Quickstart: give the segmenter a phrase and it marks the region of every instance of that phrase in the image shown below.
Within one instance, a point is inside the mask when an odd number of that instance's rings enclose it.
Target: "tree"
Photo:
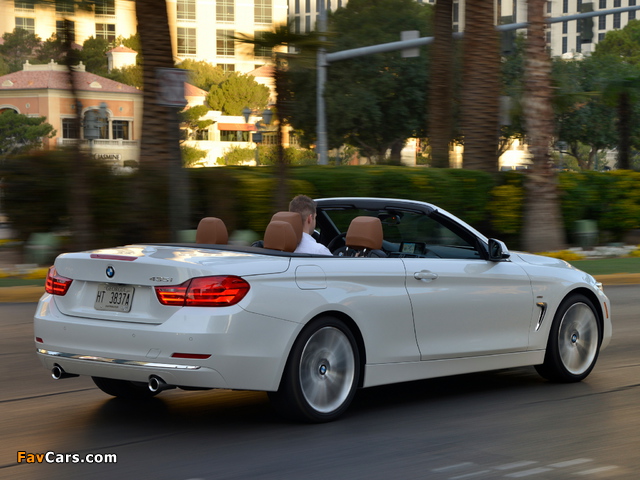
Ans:
[[[107,52],[112,48],[107,39],[91,37],[84,41],[82,49],[79,56],[80,60],[84,63],[86,70],[97,75],[106,76],[108,71],[108,65]]]
[[[553,133],[553,115],[551,103],[551,83],[550,76],[551,66],[546,46],[545,23],[546,0],[528,0],[528,19],[525,76],[525,89],[524,108],[526,112],[525,125],[533,166],[525,181],[525,210],[523,230],[523,245],[526,250],[534,252],[560,250],[564,248],[565,242],[561,214],[557,181],[550,155],[550,149]]]
[[[38,36],[20,28],[15,28],[13,32],[7,32],[2,35],[3,42],[0,46],[0,56],[9,68],[10,72],[21,71],[25,60],[35,57],[35,53],[40,45],[41,40]]]
[[[494,0],[475,0],[466,2],[466,23],[464,41],[464,57],[461,120],[464,139],[464,168],[486,171],[492,173],[498,170],[499,104],[500,80],[500,64],[498,35],[494,25]]]
[[[620,30],[612,30],[607,32],[604,39],[598,42],[593,57],[598,58],[608,56],[613,56],[627,63],[636,65],[640,64],[640,20],[630,20],[626,26]]]
[[[198,61],[190,59],[185,59],[180,63],[179,68],[186,69],[188,72],[188,82],[208,92],[215,85],[219,85],[225,81],[230,74],[226,72],[221,68],[216,66],[206,61]]]
[[[104,76],[109,79],[141,89],[143,88],[143,69],[141,65],[131,65],[129,66],[125,66],[119,69],[114,69],[109,73]]]
[[[13,155],[25,152],[34,148],[42,147],[43,138],[51,138],[55,136],[56,132],[51,124],[47,123],[45,117],[30,117],[23,114],[19,114],[12,110],[8,109],[0,113],[0,159],[4,159],[9,155]]]
[[[345,144],[355,146],[373,162],[386,159],[387,151],[391,151],[392,162],[399,162],[400,152],[408,137],[424,137],[427,123],[428,61],[426,49],[421,49],[420,58],[402,58],[400,52],[383,53],[331,63],[325,88],[328,142],[329,148],[338,148]],[[432,7],[412,0],[350,0],[346,7],[338,10],[329,18],[329,36],[332,40],[328,52],[340,51],[395,41],[399,41],[399,32],[406,30],[418,30],[421,36],[429,36],[431,25]],[[288,70],[293,73],[292,84],[291,124],[303,132],[307,143],[315,142],[315,92],[316,84],[314,71],[294,66]]]
[[[429,124],[428,131],[431,147],[431,166],[446,168],[450,167],[449,156],[449,149],[453,134],[453,123],[454,67],[454,44],[451,18],[452,20],[453,0],[441,0],[436,3],[435,10],[435,30],[434,41],[431,51],[432,66],[429,99]]]
[[[37,51],[36,59],[40,63],[47,63],[51,61],[61,64],[65,62],[65,58],[66,52],[63,40],[54,34],[48,39],[42,43]]]
[[[262,111],[267,107],[269,99],[269,88],[256,82],[252,76],[233,72],[219,83],[212,85],[206,98],[208,105],[214,110],[221,111],[226,115],[242,115],[243,108],[248,107],[253,111]]]

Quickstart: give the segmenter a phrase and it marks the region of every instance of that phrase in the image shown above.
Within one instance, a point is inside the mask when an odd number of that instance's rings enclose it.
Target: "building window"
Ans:
[[[112,120],[112,138],[117,139],[130,140],[130,122],[122,120]]]
[[[196,4],[195,0],[178,0],[176,5],[177,9],[177,20],[196,20]]]
[[[27,18],[17,17],[15,19],[15,28],[20,28],[29,32],[30,33],[35,34],[35,19],[31,18]]]
[[[546,10],[547,13],[550,14],[552,13],[552,2],[549,0],[548,0],[546,6],[547,7]]]
[[[636,19],[636,12],[634,9],[633,11],[629,11],[628,18],[628,20],[631,20]],[[636,0],[629,0],[629,6],[636,6]]]
[[[598,36],[598,40],[599,42],[603,40],[604,40],[606,34],[604,33],[599,33]]]
[[[563,13],[568,13],[568,0],[563,0],[562,14]]]
[[[622,7],[621,6],[621,0],[614,0],[614,8]]]
[[[231,23],[235,21],[235,9],[234,0],[218,0],[216,3],[216,21],[220,23]]]
[[[220,141],[227,142],[250,142],[250,133],[252,132],[246,131],[224,130],[220,130]]]
[[[613,28],[615,29],[619,29],[621,25],[621,14],[619,13],[614,13],[613,16]]]
[[[25,10],[34,11],[35,9],[34,2],[32,1],[21,1],[15,0],[14,5],[15,10]]]
[[[310,13],[311,11],[311,7],[310,0],[305,0],[305,13]]]
[[[80,138],[79,133],[78,126],[76,120],[71,118],[62,118],[62,138],[72,139],[76,139]]]
[[[226,73],[235,71],[235,64],[219,64],[215,65],[219,68],[220,68]]]
[[[74,5],[72,1],[66,0],[56,0],[55,5],[56,13],[64,14],[69,13],[73,14],[74,13]]]
[[[106,39],[110,44],[114,44],[116,39],[116,24],[96,23],[95,26],[96,38]]]
[[[566,21],[565,20],[562,24],[562,32],[563,34],[567,34],[568,32],[568,22]]]
[[[196,55],[196,28],[177,27],[177,51],[178,55]]]
[[[235,56],[235,42],[232,37],[233,37],[235,33],[234,30],[216,30],[216,55],[221,56]]]
[[[606,9],[607,5],[607,4],[606,0],[599,0],[599,8],[602,9]]]
[[[95,15],[115,15],[115,0],[97,0],[95,4]]]
[[[296,14],[300,14],[300,0],[295,0],[294,13]]]
[[[598,18],[598,29],[601,30],[606,30],[606,16],[604,15],[600,15]]]
[[[64,42],[68,41],[73,43],[75,40],[75,22],[67,20],[56,20],[56,36]]]
[[[255,23],[268,24],[272,24],[272,0],[254,0],[254,19]]]
[[[562,54],[567,53],[568,51],[568,41],[567,37],[563,37],[562,40]]]
[[[577,53],[581,53],[582,49],[582,40],[580,35],[579,34],[576,38],[576,51]]]
[[[306,15],[305,18],[305,28],[304,32],[307,33],[311,32],[311,19],[310,15]]]
[[[452,12],[453,18],[453,22],[455,23],[459,22],[459,5],[458,3],[454,3],[453,6],[453,14]]]

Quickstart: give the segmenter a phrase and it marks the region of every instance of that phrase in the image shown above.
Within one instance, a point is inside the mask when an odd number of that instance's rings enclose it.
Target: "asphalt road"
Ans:
[[[31,317],[35,303],[4,303],[0,307],[0,479],[156,479],[160,480],[295,479],[486,479],[509,478],[544,479],[636,479],[640,470],[640,410],[637,405],[640,391],[640,327],[637,323],[640,310],[640,286],[613,286],[605,289],[613,302],[614,336],[589,378],[578,385],[550,384],[539,378],[532,367],[380,387],[361,391],[347,414],[337,422],[320,425],[299,425],[281,421],[272,411],[264,393],[219,391],[201,392],[167,391],[146,406],[131,406],[102,394],[87,377],[54,381],[37,360],[32,339]],[[118,463],[18,463],[18,454],[47,454],[48,460],[61,461],[68,454],[77,454],[80,461],[115,453]]]

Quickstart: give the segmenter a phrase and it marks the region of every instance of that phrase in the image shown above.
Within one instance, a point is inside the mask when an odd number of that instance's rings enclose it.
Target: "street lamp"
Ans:
[[[265,109],[262,113],[262,119],[255,122],[256,131],[253,135],[252,139],[255,144],[256,142],[255,157],[256,166],[260,165],[259,156],[259,146],[258,144],[262,142],[262,131],[266,129],[265,125],[269,125],[273,117],[273,112],[269,109]],[[242,111],[242,114],[246,123],[249,123],[249,119],[252,112],[249,107],[245,107]]]

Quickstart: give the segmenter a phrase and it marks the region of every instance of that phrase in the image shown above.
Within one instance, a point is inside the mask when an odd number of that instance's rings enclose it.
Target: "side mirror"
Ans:
[[[510,258],[510,253],[504,242],[496,239],[489,239],[489,260],[496,262],[504,260]]]

